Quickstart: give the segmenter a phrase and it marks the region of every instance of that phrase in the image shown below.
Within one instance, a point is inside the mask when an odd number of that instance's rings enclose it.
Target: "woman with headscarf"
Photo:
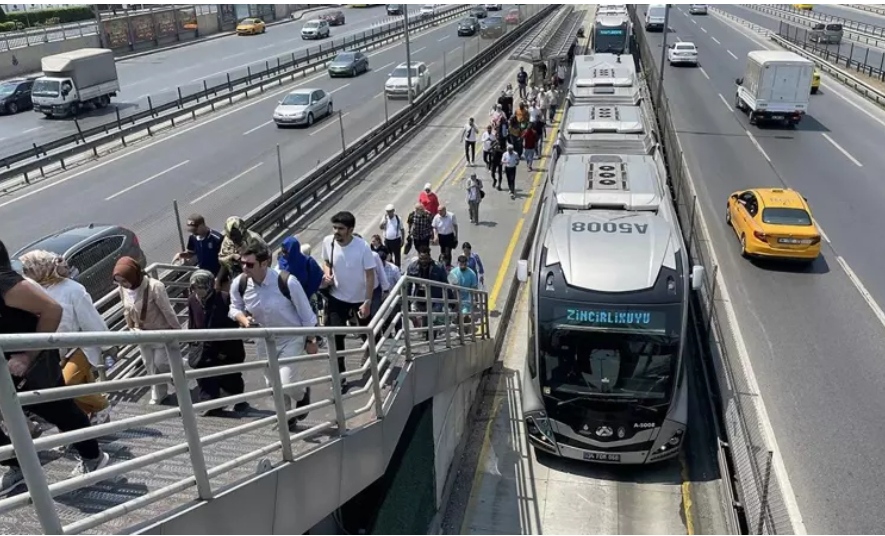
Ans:
[[[159,280],[149,277],[137,261],[130,257],[121,257],[116,264],[113,273],[114,281],[120,288],[125,320],[129,329],[135,331],[165,330],[182,329],[166,292],[165,285]],[[169,369],[169,356],[164,344],[140,344],[139,348],[147,375],[157,374],[161,368],[166,373]],[[150,404],[155,405],[161,403],[168,395],[168,384],[152,385]]]
[[[286,271],[298,280],[302,287],[309,300],[318,292],[323,279],[324,273],[318,262],[310,256],[303,253],[301,244],[296,237],[290,236],[283,241],[281,247],[281,254],[278,261],[280,271]]]
[[[234,216],[227,219],[225,223],[223,240],[220,247],[219,256],[221,267],[217,280],[219,284],[215,287],[221,289],[223,284],[229,282],[243,272],[239,263],[240,255],[238,251],[250,241],[256,241],[266,245],[262,237],[253,231],[248,229],[245,222],[242,218]]]
[[[238,329],[240,324],[228,317],[230,305],[230,295],[226,292],[216,291],[214,285],[215,276],[207,270],[199,270],[190,275],[190,294],[188,299],[189,329]],[[243,340],[236,339],[220,341],[203,341],[192,356],[189,363],[192,368],[197,369],[236,364],[244,362],[246,356]],[[242,394],[245,390],[242,373],[233,373],[220,376],[201,378],[197,380],[201,402],[222,398],[222,390],[228,395]],[[249,409],[248,401],[234,405],[234,411],[241,412]],[[206,412],[207,417],[223,413],[224,407]]]
[[[89,294],[82,285],[70,277],[70,269],[62,257],[49,251],[37,250],[25,254],[19,259],[22,264],[24,275],[39,284],[63,309],[62,320],[56,332],[99,332],[108,331],[107,325],[95,307]],[[96,382],[93,367],[102,366],[102,349],[98,347],[89,347],[61,351],[63,376],[66,385],[71,386]],[[110,420],[109,404],[107,398],[99,393],[75,398],[76,404],[90,417],[93,424],[103,424]]]
[[[5,245],[0,240],[0,326],[0,334],[16,334],[55,333],[61,323],[64,309],[35,283],[26,279],[14,270]],[[5,353],[5,358],[17,392],[49,389],[63,386],[59,350],[35,350]],[[89,418],[71,399],[65,399],[28,406],[29,410],[65,432],[86,428],[90,426]],[[90,439],[73,444],[81,459],[74,474],[85,474],[101,469],[109,463],[109,456],[102,452],[96,440]],[[6,495],[23,483],[24,477],[18,462],[14,457],[0,462],[7,469],[0,479],[0,494]],[[0,428],[0,446],[10,445],[10,440],[4,431]]]

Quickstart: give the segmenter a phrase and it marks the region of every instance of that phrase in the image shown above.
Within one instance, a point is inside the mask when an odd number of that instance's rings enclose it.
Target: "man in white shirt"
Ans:
[[[549,123],[553,123],[557,110],[559,101],[558,96],[557,90],[552,86],[548,88],[546,93],[546,97],[548,105],[549,116]]]
[[[482,134],[481,138],[483,154],[483,160],[488,170],[491,171],[492,163],[492,157],[493,145],[496,139],[496,137],[492,125],[488,125],[486,131]]]
[[[264,243],[251,242],[240,252],[240,262],[244,271],[232,282],[230,292],[231,304],[228,316],[245,328],[253,327],[276,328],[313,327],[317,325],[317,318],[298,279],[289,275],[284,285],[279,272],[271,267],[272,255]],[[305,336],[276,337],[276,358],[301,356],[305,354]],[[310,404],[310,388],[284,388],[284,399],[287,411],[292,410],[292,399],[297,400],[296,408]],[[304,381],[301,366],[292,364],[280,365],[280,378],[283,385]],[[269,356],[265,339],[257,339],[258,358],[265,359]],[[291,429],[297,422],[304,419],[306,414],[288,420]],[[244,276],[249,279],[244,290],[241,294],[241,280]],[[265,377],[267,386],[272,385],[266,371]],[[288,297],[284,293],[284,289],[288,290]]]
[[[458,232],[458,227],[456,218],[454,214],[448,212],[445,205],[439,206],[439,212],[434,218],[432,224],[434,235],[434,242],[440,246],[441,250],[441,255],[447,259],[451,259],[451,251],[457,247],[458,242],[457,238]]]
[[[502,158],[502,162],[507,180],[509,190],[511,194],[511,200],[516,198],[515,186],[516,172],[519,161],[519,155],[514,150],[513,145],[508,145],[507,151]]]
[[[333,234],[324,238],[322,252],[325,275],[321,288],[329,288],[325,317],[327,327],[344,327],[352,317],[359,325],[368,325],[371,317],[371,305],[376,282],[376,263],[369,245],[364,239],[353,236],[356,220],[352,213],[344,211],[336,214],[331,219]],[[336,350],[340,352],[344,351],[345,335],[335,335]],[[346,368],[344,356],[339,356],[338,360],[339,372],[345,372]],[[346,388],[346,380],[342,378],[342,389]]]
[[[395,206],[389,203],[386,208],[386,213],[382,217],[379,228],[383,232],[382,236],[385,247],[392,257],[394,263],[397,267],[401,266],[401,257],[403,244],[404,228],[401,219],[395,212]]]
[[[469,210],[470,221],[474,224],[479,224],[479,207],[484,195],[483,190],[483,183],[474,172],[465,182],[465,186],[467,193],[467,199]]]
[[[462,133],[462,139],[465,145],[465,156],[468,166],[475,166],[475,152],[477,137],[479,131],[475,123],[474,118],[470,117],[469,120]]]

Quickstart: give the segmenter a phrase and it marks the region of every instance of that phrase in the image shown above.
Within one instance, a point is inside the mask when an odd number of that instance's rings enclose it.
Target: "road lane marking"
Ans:
[[[719,97],[727,108],[728,108],[729,112],[733,112],[734,111],[733,107],[729,104],[725,97],[720,93],[718,95]]]
[[[857,275],[844,259],[843,257],[837,255],[836,260],[845,272],[852,283],[860,293],[863,298],[876,316],[881,324],[885,327],[885,314],[865,287]]]
[[[411,54],[416,54],[426,49],[428,47],[422,47],[416,50],[412,51],[411,50]]]
[[[739,58],[736,55],[729,50],[727,50],[727,53],[733,57],[733,58],[737,60]]]
[[[438,40],[438,42],[441,42],[449,38],[451,36],[447,35]]]
[[[42,126],[37,126],[39,127],[34,127],[23,131],[24,135],[25,134],[39,130],[43,128]]]
[[[218,186],[207,192],[206,193],[190,202],[190,205],[194,205],[213,194],[219,190],[225,187],[262,166],[264,162],[259,162],[259,163],[251,167]]]
[[[105,201],[110,201],[130,191],[170,172],[189,163],[191,160],[186,160],[175,165],[145,179],[122,190],[106,198]]]
[[[698,24],[697,21],[692,19],[691,22],[696,25]]]
[[[772,162],[770,158],[754,136],[750,131],[745,129],[745,131],[748,136],[753,144],[759,152],[763,155],[766,160],[770,163]]]
[[[677,35],[673,36],[675,37],[676,41],[680,43],[683,42],[681,38]]]
[[[701,29],[704,33],[708,33],[708,32],[705,28],[701,27]]]
[[[383,96],[384,94],[383,90],[382,92],[380,92],[373,97],[373,99],[376,99]]]
[[[330,95],[335,93],[351,85],[351,83],[347,83],[333,90],[330,90],[329,93]]]
[[[273,123],[273,120],[269,120],[263,123],[262,123],[255,127],[244,132],[243,135],[244,136],[248,135],[260,129]]]
[[[824,240],[829,244],[831,244],[830,240],[822,228],[818,223],[817,226],[819,232]]]
[[[388,68],[393,65],[394,65],[395,62],[391,62],[386,64],[385,65],[380,67],[376,70],[381,71],[382,71]]]
[[[703,68],[704,67],[699,67],[700,72],[709,80],[711,80],[710,76],[708,74]]]
[[[858,167],[863,167],[862,163],[860,162],[854,157],[845,149],[834,140],[826,133],[821,133],[824,138]]]
[[[277,45],[275,42],[274,44],[266,45],[262,47],[260,47],[256,50],[265,50],[276,47]]]
[[[316,129],[308,135],[313,136],[319,133],[329,127],[335,125],[337,126],[339,123],[337,114],[333,114],[333,115],[329,117],[329,121],[324,125]],[[350,112],[347,112],[341,115],[341,119],[350,115]]]
[[[712,36],[711,35],[711,39],[718,44],[721,45],[721,43],[716,37]]]

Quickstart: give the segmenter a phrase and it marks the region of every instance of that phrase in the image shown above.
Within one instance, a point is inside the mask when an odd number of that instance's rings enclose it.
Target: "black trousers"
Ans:
[[[222,389],[231,395],[237,395],[245,392],[245,387],[242,373],[235,373],[221,376],[202,378],[197,380],[199,391],[199,396],[201,401],[213,400],[220,398]],[[238,364],[244,362],[245,358],[245,352],[244,354],[233,357],[222,357],[209,363],[198,362],[195,369],[201,369],[210,368],[214,366],[220,366]]]
[[[511,193],[515,193],[516,167],[505,167],[505,171],[507,180],[508,188]]]
[[[503,169],[502,160],[493,156],[492,160],[491,169],[491,174],[493,181],[497,183],[500,187],[500,183],[503,182]]]
[[[371,317],[363,318],[359,318],[358,311],[362,303],[352,303],[344,302],[330,295],[327,295],[326,314],[326,327],[343,327],[347,325],[349,319],[356,318],[360,326],[365,326],[369,324]],[[345,335],[335,335],[335,345],[336,351],[341,352],[345,349]],[[345,357],[342,355],[338,355],[338,364],[339,372],[346,371]],[[362,336],[364,342],[366,337]]]
[[[476,142],[474,141],[465,141],[465,157],[468,163],[475,163]]]
[[[390,255],[394,264],[398,267],[401,267],[401,259],[403,243],[403,239],[401,238],[391,240],[385,239],[384,244]]]
[[[413,248],[416,252],[423,246],[429,247],[431,242],[432,236],[427,236],[429,237],[418,239],[413,237],[412,241],[413,243]]]
[[[483,161],[486,165],[487,169],[491,171],[492,165],[492,160],[493,160],[491,151],[483,151]]]
[[[73,399],[68,399],[27,406],[27,410],[54,425],[61,431],[65,432],[87,428],[91,425],[89,418],[75,403]],[[81,458],[91,460],[97,459],[101,454],[97,440],[93,439],[73,444]],[[10,439],[0,428],[0,447],[11,443]],[[19,466],[18,459],[11,458],[0,463],[7,467]],[[61,387],[65,385],[62,380],[57,386]]]

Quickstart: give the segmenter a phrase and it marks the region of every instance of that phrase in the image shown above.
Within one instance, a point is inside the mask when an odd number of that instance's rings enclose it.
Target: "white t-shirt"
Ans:
[[[457,221],[453,213],[447,212],[446,217],[439,214],[433,217],[432,225],[437,231],[438,234],[443,235],[455,234],[455,226],[457,225]]]
[[[491,152],[493,143],[495,140],[495,136],[494,132],[490,132],[486,131],[487,132],[483,132],[481,139],[483,144],[483,150],[486,152]]]
[[[474,125],[469,123],[465,125],[464,130],[463,137],[464,141],[469,142],[476,142],[477,140],[476,136],[478,128]]]
[[[376,265],[370,245],[362,238],[353,237],[350,243],[345,247],[334,241],[334,237],[330,235],[325,238],[323,242],[322,257],[323,261],[332,265],[334,284],[330,290],[331,296],[343,302],[352,304],[363,303],[366,299],[366,271],[375,269]]]
[[[381,220],[381,229],[384,230],[384,238],[387,240],[394,240],[402,238],[402,223],[398,215],[394,214],[392,218],[385,214]]]

